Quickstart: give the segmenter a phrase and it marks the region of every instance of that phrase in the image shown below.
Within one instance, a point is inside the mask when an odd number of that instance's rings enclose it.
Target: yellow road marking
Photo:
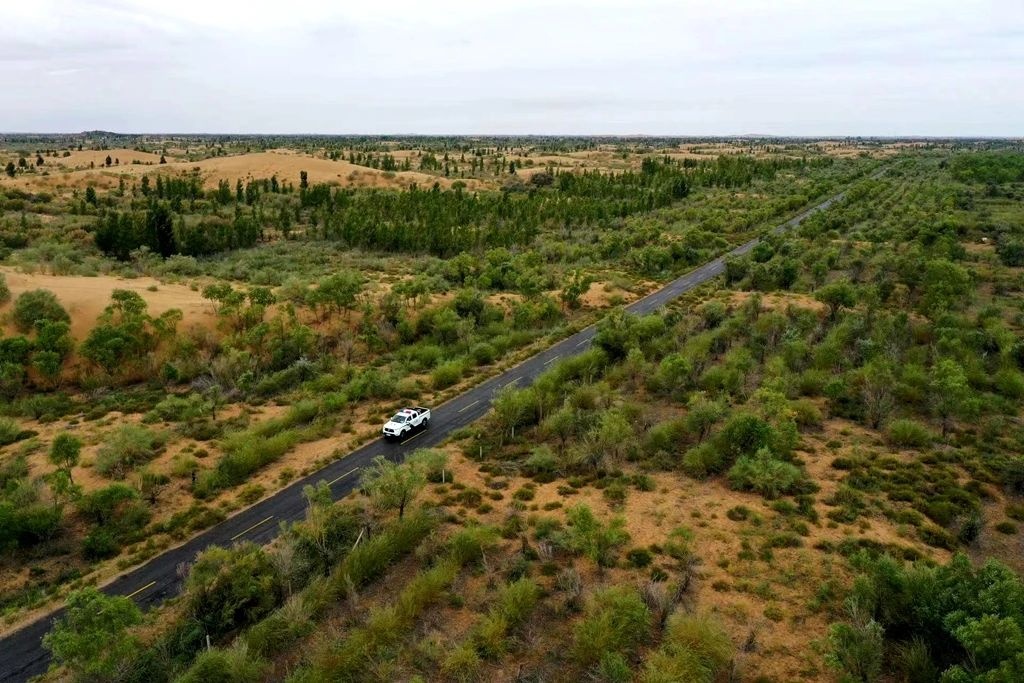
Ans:
[[[342,479],[355,472],[360,468],[357,467],[339,476],[333,480],[327,483],[330,486]]]
[[[404,441],[402,441],[400,445],[404,445],[417,438],[423,434],[425,433],[425,431],[421,431],[416,434],[408,439]]]
[[[480,400],[477,400],[473,402],[462,408],[457,411],[459,413],[463,412],[468,409],[480,402]]]
[[[138,589],[125,597],[131,598],[148,589],[155,585],[156,581],[153,581],[148,584]]]
[[[236,540],[236,539],[268,521],[274,517],[271,515],[266,518],[233,536],[230,540]]]

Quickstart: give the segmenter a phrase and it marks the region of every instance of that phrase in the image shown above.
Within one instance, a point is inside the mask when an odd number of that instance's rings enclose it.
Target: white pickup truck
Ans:
[[[399,438],[418,428],[426,428],[429,424],[431,413],[428,408],[420,407],[412,407],[400,410],[383,426],[382,433],[385,438]]]

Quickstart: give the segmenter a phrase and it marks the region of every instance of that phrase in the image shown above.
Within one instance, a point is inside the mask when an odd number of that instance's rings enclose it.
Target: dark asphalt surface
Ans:
[[[432,410],[432,419],[429,427],[400,442],[373,441],[200,534],[180,546],[170,549],[116,579],[101,589],[106,593],[131,596],[144,610],[180,593],[181,568],[193,561],[198,553],[213,545],[228,545],[235,541],[268,542],[278,534],[282,523],[303,519],[306,506],[302,491],[306,485],[328,481],[336,500],[358,487],[360,470],[381,454],[397,462],[416,449],[438,445],[454,431],[479,419],[486,413],[496,392],[508,385],[527,386],[554,361],[577,354],[588,348],[596,329],[590,326]],[[49,653],[41,645],[41,639],[65,610],[61,608],[0,640],[0,682],[20,682],[45,671],[50,661]],[[725,257],[748,253],[760,240],[754,239],[684,275],[627,307],[630,312],[641,314],[650,313],[686,292],[723,273],[725,269]],[[826,209],[842,198],[844,193],[840,193],[804,211],[775,229],[777,233],[795,227],[811,214]],[[381,415],[381,425],[389,416]]]

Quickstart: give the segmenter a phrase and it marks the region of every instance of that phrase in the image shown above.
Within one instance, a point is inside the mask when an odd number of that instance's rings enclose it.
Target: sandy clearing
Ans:
[[[20,175],[14,179],[2,178],[0,184],[38,190],[56,190],[85,187],[90,184],[106,188],[117,186],[119,176],[135,177],[157,173],[166,174],[199,173],[206,189],[216,188],[220,180],[226,180],[233,185],[237,180],[269,178],[276,175],[279,180],[297,186],[301,171],[306,171],[310,183],[331,183],[343,186],[374,188],[406,188],[414,183],[429,189],[435,182],[448,189],[457,179],[440,177],[415,171],[407,171],[390,173],[340,160],[336,161],[288,151],[268,151],[204,159],[196,162],[168,160],[166,164],[126,164],[123,157],[121,165],[107,168],[98,163],[96,169],[71,170],[56,168],[47,169],[50,175],[40,173]],[[466,187],[472,190],[486,188],[486,184],[478,180],[465,179]],[[111,150],[97,153],[102,161]]]
[[[199,291],[193,291],[188,286],[175,284],[164,284],[154,278],[144,277],[129,279],[107,276],[86,277],[78,276],[64,276],[35,273],[22,273],[9,268],[0,268],[6,279],[12,295],[12,301],[25,291],[42,288],[52,291],[72,316],[72,335],[80,341],[86,337],[95,324],[97,318],[109,303],[111,294],[116,289],[125,289],[137,292],[148,302],[150,315],[157,316],[170,309],[182,310],[183,319],[179,329],[185,330],[193,326],[215,328],[217,320],[211,304],[202,297]],[[8,310],[12,304],[7,304],[0,311]],[[156,287],[156,291],[150,291],[150,287]]]

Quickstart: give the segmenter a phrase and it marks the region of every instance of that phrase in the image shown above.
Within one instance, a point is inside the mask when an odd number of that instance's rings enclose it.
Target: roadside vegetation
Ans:
[[[46,641],[65,671],[82,680],[816,680],[1011,681],[1020,677],[1021,594],[1018,528],[1024,517],[1020,416],[1024,387],[1020,294],[1024,261],[1019,150],[909,149],[884,153],[868,147],[851,156],[769,145],[682,155],[660,143],[555,141],[442,150],[426,140],[410,155],[400,145],[314,152],[391,172],[415,171],[438,178],[437,188],[368,189],[281,178],[209,185],[199,174],[126,181],[125,187],[48,199],[62,224],[8,205],[4,226],[8,281],[24,272],[126,278],[89,325],[43,287],[9,293],[1,351],[6,402],[0,422],[0,542],[8,551],[3,606],[12,615],[72,588],[72,610]],[[486,419],[400,466],[378,461],[355,495],[334,504],[324,487],[308,488],[308,515],[266,549],[244,544],[206,552],[190,566],[182,597],[148,615],[90,588],[106,565],[129,566],[352,448],[405,400],[431,405],[575,328],[597,321],[593,347],[554,365],[529,388],[503,390]],[[727,260],[725,275],[653,316],[631,317],[620,306],[844,187],[845,199],[790,232],[768,235],[750,254]],[[193,292],[207,319],[153,306],[130,282],[142,278]],[[97,605],[110,604],[104,624],[87,621]],[[570,166],[573,159],[600,159],[601,168]]]

